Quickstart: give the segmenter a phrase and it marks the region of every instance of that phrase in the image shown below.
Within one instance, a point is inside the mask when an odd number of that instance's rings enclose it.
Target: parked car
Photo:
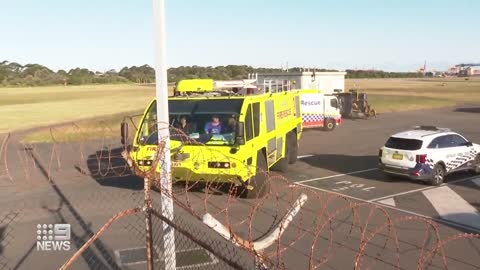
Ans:
[[[440,185],[444,180],[446,175],[456,172],[468,170],[480,175],[480,145],[471,142],[462,135],[447,128],[442,128],[431,126],[420,126],[412,129],[394,134],[388,139],[383,147],[379,151],[379,168],[385,173],[389,175],[404,176],[412,179],[416,179],[426,181],[433,185]]]

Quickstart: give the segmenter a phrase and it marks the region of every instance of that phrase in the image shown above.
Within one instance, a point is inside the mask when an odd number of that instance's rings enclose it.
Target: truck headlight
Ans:
[[[225,162],[208,162],[208,166],[209,168],[226,169],[233,167],[236,167],[236,165],[235,163]]]
[[[151,166],[153,162],[152,160],[138,160],[138,165],[141,166]]]

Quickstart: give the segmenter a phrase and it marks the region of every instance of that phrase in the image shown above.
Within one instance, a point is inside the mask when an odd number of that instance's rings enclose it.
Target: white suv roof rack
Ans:
[[[437,126],[420,125],[422,126],[416,126],[412,127],[416,130],[435,131],[451,131],[451,129],[449,128],[435,127]]]
[[[422,126],[414,126],[414,130],[431,131],[433,132],[420,136],[423,137],[433,135],[439,133],[447,132],[451,132],[451,129],[449,128],[435,127],[437,126],[420,125]]]

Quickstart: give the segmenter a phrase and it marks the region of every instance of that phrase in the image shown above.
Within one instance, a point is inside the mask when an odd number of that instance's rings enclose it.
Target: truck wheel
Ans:
[[[285,148],[285,156],[279,160],[272,166],[272,170],[283,172],[287,172],[290,162],[290,158],[291,154],[290,153],[291,151],[289,134],[286,135]]]
[[[287,135],[287,144],[290,149],[289,150],[289,164],[295,164],[298,158],[298,146],[297,137],[295,132],[289,132]]]
[[[442,164],[439,163],[435,164],[435,165],[433,169],[432,176],[430,180],[430,184],[434,186],[438,186],[443,183],[445,177],[446,171],[445,173],[445,169]]]
[[[325,122],[324,127],[325,131],[330,131],[334,130],[334,129],[336,125],[335,120],[333,119],[327,119]]]
[[[245,188],[242,193],[243,197],[250,199],[259,198],[263,197],[265,194],[269,192],[270,188],[270,183],[268,178],[267,169],[267,163],[266,158],[260,150],[257,154],[256,172],[255,176],[251,177],[248,181],[247,184],[253,187],[253,189],[249,190]]]

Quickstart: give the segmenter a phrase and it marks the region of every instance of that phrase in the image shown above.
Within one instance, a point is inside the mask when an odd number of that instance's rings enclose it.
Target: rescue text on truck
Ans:
[[[172,161],[172,180],[177,181],[189,181],[189,185],[198,182],[233,183],[241,190],[242,195],[251,198],[264,195],[269,189],[270,182],[267,173],[269,169],[284,171],[297,160],[298,144],[303,130],[300,97],[304,93],[317,93],[319,90],[290,90],[273,93],[256,93],[245,95],[218,92],[220,96],[210,96],[215,92],[214,88],[208,94],[169,97],[170,138]],[[159,143],[157,138],[156,101],[152,100],[144,114],[134,138],[127,157],[136,174],[140,175],[152,166]],[[122,130],[126,128],[126,124],[122,123]],[[186,90],[177,88],[178,93]],[[183,84],[192,86],[193,82]],[[157,174],[159,169],[157,164],[156,168]]]

